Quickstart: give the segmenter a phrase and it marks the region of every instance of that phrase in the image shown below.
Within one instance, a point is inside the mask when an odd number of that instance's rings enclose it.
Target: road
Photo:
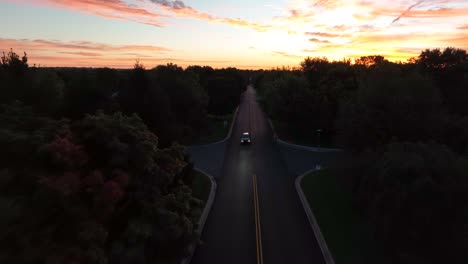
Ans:
[[[343,152],[332,151],[328,151],[324,150],[318,152],[299,148],[281,143],[278,143],[278,147],[279,147],[283,155],[283,157],[287,165],[288,169],[291,174],[300,175],[315,167],[315,165],[319,165],[322,167],[329,167],[335,163],[342,153]]]
[[[203,244],[199,246],[192,260],[192,264],[247,263],[267,264],[302,263],[324,263],[322,255],[299,199],[294,186],[295,175],[289,172],[281,154],[279,147],[274,143],[271,129],[265,116],[255,99],[255,92],[250,86],[242,97],[239,109],[238,117],[235,122],[231,138],[226,144],[224,159],[220,175],[216,177],[218,187],[215,201],[205,226],[202,236]],[[253,144],[249,146],[241,146],[238,141],[243,131],[251,131]]]

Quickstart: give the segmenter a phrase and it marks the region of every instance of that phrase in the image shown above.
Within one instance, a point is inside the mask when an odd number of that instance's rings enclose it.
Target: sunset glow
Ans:
[[[468,49],[468,0],[318,0],[312,1],[300,0],[260,1],[232,0],[178,1],[164,0],[0,0],[0,22],[3,26],[0,35],[0,51],[7,51],[12,47],[17,53],[27,52],[32,64],[47,66],[103,67],[131,68],[137,59],[149,68],[159,64],[174,63],[181,66],[196,65],[209,65],[216,68],[231,66],[254,69],[282,66],[297,66],[304,57],[327,57],[332,60],[380,54],[393,61],[404,61],[419,54],[423,49],[452,47]]]

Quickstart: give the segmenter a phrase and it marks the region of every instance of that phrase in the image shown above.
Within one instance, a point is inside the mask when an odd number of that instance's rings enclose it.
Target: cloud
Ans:
[[[264,24],[250,21],[238,18],[231,18],[221,17],[203,12],[197,10],[187,5],[181,1],[157,0],[149,0],[151,2],[164,8],[164,10],[169,11],[178,16],[190,18],[205,21],[211,23],[225,24],[233,26],[244,27],[253,29],[260,32],[264,32],[272,26]]]
[[[270,32],[266,34],[253,34],[250,43],[255,43],[255,51],[246,47],[250,54],[258,54],[267,49],[266,54],[274,59],[265,58],[261,63],[275,63],[305,52],[312,56],[328,56],[332,58],[343,58],[347,56],[375,54],[381,53],[394,58],[401,58],[415,55],[420,48],[443,48],[449,45],[464,49],[468,49],[468,23],[468,0],[341,0],[286,0],[286,5],[279,7],[280,3],[275,4],[276,9],[271,13],[271,17],[264,20],[247,19],[240,14],[227,17],[214,12],[209,12],[190,6],[189,2],[182,0],[30,0],[7,0],[5,1],[27,4],[36,3],[109,18],[136,22],[161,27],[170,27],[172,22],[178,19],[203,21],[207,23],[252,29],[258,32]],[[41,55],[45,56],[58,51],[77,54],[60,53],[78,57],[83,60],[87,58],[84,53],[103,54],[102,58],[109,56],[122,56],[122,59],[148,56],[149,60],[156,54],[172,53],[154,47],[115,45],[96,43],[65,42],[46,40],[23,40],[20,47],[41,49]],[[246,8],[266,8],[246,3]],[[0,40],[0,47],[18,47],[14,45],[3,46]],[[270,10],[264,10],[262,17],[266,16]],[[278,56],[272,56],[271,50],[279,50],[273,53]],[[193,49],[189,44],[186,49]]]
[[[204,21],[209,23],[224,24],[232,26],[250,28],[258,31],[263,32],[272,27],[266,24],[238,18],[221,17],[197,10],[179,0],[137,0],[130,3],[123,0],[31,0],[6,0],[18,4],[37,5],[70,10],[102,17],[112,19],[135,22],[157,27],[166,27],[167,23],[163,19],[180,17]],[[153,8],[146,3],[146,2],[153,3]]]
[[[316,0],[315,2],[314,0],[313,6],[316,7],[327,9],[332,9],[337,7],[341,5],[342,3],[342,1],[340,0]]]
[[[350,26],[344,25],[336,25],[332,27],[333,30],[342,31],[350,29]]]
[[[303,58],[303,56],[297,55],[292,54],[287,52],[281,51],[275,51],[271,52],[275,55],[278,55],[289,58]]]
[[[36,64],[45,67],[101,67],[124,68],[132,68],[137,58],[148,68],[167,63],[176,63],[183,67],[196,64],[208,64],[214,67],[225,67],[234,63],[233,61],[221,59],[196,59],[192,58],[188,59],[186,55],[179,57],[180,54],[171,50],[160,46],[146,45],[113,45],[102,43],[98,43],[87,41],[73,41],[67,42],[52,40],[8,39],[0,38],[0,52],[9,50],[13,48],[15,52],[21,54],[26,51],[31,65]]]
[[[102,56],[102,54],[100,53],[84,52],[72,52],[60,51],[62,52],[58,52],[62,54],[67,54],[83,56],[92,57]]]
[[[419,1],[414,4],[410,6],[402,13],[396,18],[390,23],[392,24],[396,22],[406,15],[410,13],[411,9],[413,9],[413,8],[418,6],[425,2],[425,0],[421,0]]]
[[[422,52],[423,48],[419,48],[403,47],[405,48],[401,48],[394,50],[399,53],[418,54]]]
[[[333,38],[342,36],[343,35],[333,33],[321,32],[305,32],[305,35],[309,36],[320,37]]]
[[[158,4],[175,9],[181,9],[186,8],[185,4],[181,1],[175,0],[177,1],[159,0],[149,0],[152,2]]]
[[[295,9],[291,9],[292,10],[289,10],[292,18],[293,17],[298,17],[302,14],[301,13],[299,10]]]
[[[159,19],[164,16],[155,12],[151,12],[140,6],[129,4],[121,0],[75,0],[71,1],[67,0],[32,0],[31,3],[35,4],[61,8],[80,12],[99,16],[112,19],[125,20],[146,24],[158,27],[164,26]],[[15,2],[21,2],[20,0]]]
[[[110,53],[108,52],[137,51],[143,51],[155,53],[163,53],[171,50],[162,46],[142,45],[112,45],[87,41],[74,41],[68,42],[37,39],[34,40],[24,39],[19,40],[15,39],[8,39],[0,38],[0,49],[5,50],[12,48],[23,50],[27,52],[34,51],[47,51],[68,52],[68,54],[78,54],[91,56],[90,51]]]
[[[309,38],[309,42],[321,44],[326,44],[331,43],[330,41],[326,40],[319,39],[315,38]]]
[[[461,47],[465,47],[463,48],[468,49],[468,36],[455,36],[451,38],[447,38],[442,41],[451,45],[449,46]]]

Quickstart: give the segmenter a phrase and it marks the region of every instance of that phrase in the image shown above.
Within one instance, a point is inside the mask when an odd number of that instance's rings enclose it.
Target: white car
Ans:
[[[251,144],[251,136],[249,132],[244,132],[241,137],[240,139],[240,143],[243,144]]]

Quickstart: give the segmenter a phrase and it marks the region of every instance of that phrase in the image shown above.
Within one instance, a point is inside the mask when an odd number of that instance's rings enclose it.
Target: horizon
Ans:
[[[146,0],[115,0],[111,1],[87,0],[66,1],[62,0],[0,0],[0,22],[7,26],[0,37],[0,50],[8,53],[10,49],[19,54],[27,53],[30,65],[36,64],[45,67],[61,67],[130,69],[138,59],[146,68],[172,63],[185,68],[192,65],[208,66],[219,69],[231,67],[256,70],[283,67],[296,67],[307,57],[325,57],[331,61],[353,60],[362,56],[381,55],[392,62],[404,62],[419,55],[422,50],[450,47],[468,50],[468,2],[461,0],[392,1],[296,0],[284,0],[273,3],[265,0],[257,1],[253,4],[246,1],[223,0],[219,1],[210,0],[199,3],[192,1]]]

